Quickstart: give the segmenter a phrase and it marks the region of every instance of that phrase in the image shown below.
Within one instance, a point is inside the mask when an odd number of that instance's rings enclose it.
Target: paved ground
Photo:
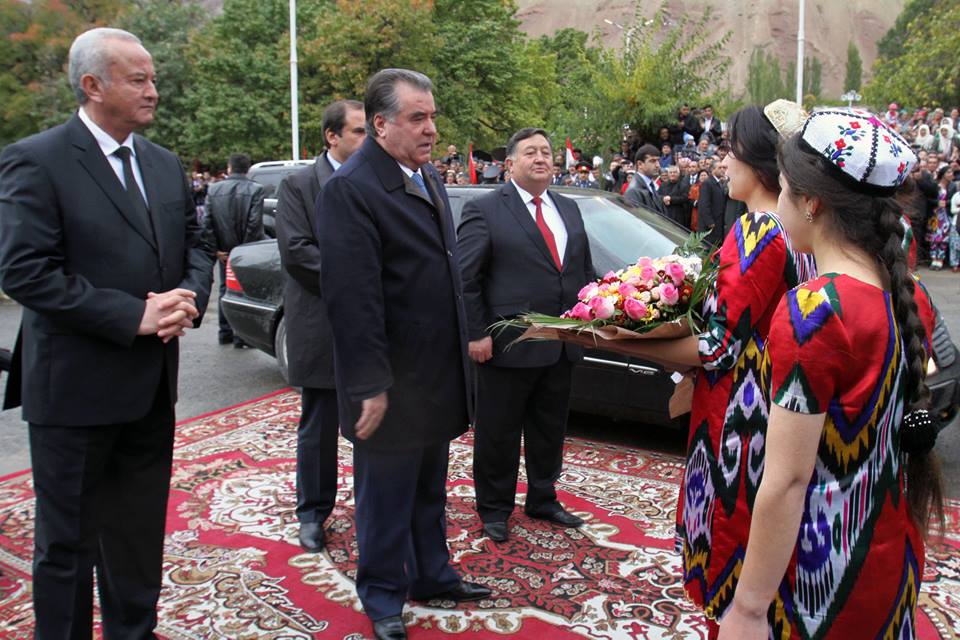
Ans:
[[[195,416],[263,395],[284,386],[273,359],[258,351],[248,349],[238,350],[216,344],[217,313],[215,299],[201,328],[190,332],[181,342],[180,400],[177,409],[179,418]],[[682,452],[685,446],[685,434],[666,431],[639,424],[620,423],[584,416],[575,416],[571,423],[571,435],[651,449]],[[19,410],[0,412],[0,476],[30,467],[25,424],[20,419]],[[944,315],[955,342],[960,341],[960,275],[949,272],[931,272],[923,270],[922,277]],[[960,425],[957,420],[941,434],[937,447],[942,459],[950,497],[960,498]],[[0,301],[0,346],[13,347],[19,322],[20,310],[16,304]]]

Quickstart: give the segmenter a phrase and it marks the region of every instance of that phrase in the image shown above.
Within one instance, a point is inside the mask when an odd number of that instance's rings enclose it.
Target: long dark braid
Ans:
[[[831,227],[838,235],[877,258],[888,274],[891,298],[905,351],[903,355],[906,371],[903,381],[905,412],[929,408],[930,394],[925,382],[926,372],[924,342],[927,336],[919,316],[915,299],[916,283],[908,269],[902,243],[904,231],[900,219],[905,209],[897,198],[865,195],[853,189],[835,174],[836,170],[824,157],[802,150],[799,135],[785,140],[780,150],[779,164],[794,194],[817,197],[829,204],[834,214],[830,218]],[[909,453],[906,465],[908,506],[911,517],[922,532],[926,532],[932,515],[942,530],[944,521],[942,479],[939,462],[933,451],[925,453]],[[874,224],[864,224],[871,219]]]
[[[881,263],[885,266],[890,278],[891,297],[905,350],[906,375],[904,381],[906,412],[930,407],[930,391],[926,384],[926,353],[924,347],[926,332],[918,314],[915,298],[916,282],[908,270],[902,244],[904,230],[900,220],[903,212],[898,202],[891,198],[876,198],[874,202],[878,235],[887,239],[878,255]],[[942,531],[944,524],[943,492],[940,465],[937,456],[931,451],[926,453],[913,453],[907,455],[907,493],[910,515],[921,531],[925,531],[932,515]]]

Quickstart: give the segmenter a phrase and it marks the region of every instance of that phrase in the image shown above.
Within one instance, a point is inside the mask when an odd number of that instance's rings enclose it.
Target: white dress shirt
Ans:
[[[548,227],[553,234],[561,264],[565,263],[565,252],[568,236],[563,220],[546,190],[541,196],[541,210],[545,221]],[[510,184],[514,186],[527,208],[532,218],[536,223],[536,206],[532,201],[534,196],[518,186],[516,182],[511,180]]]
[[[113,154],[121,146],[129,148],[131,152],[131,163],[133,173],[144,199],[148,198],[144,185],[142,176],[133,143],[133,136],[132,132],[121,145],[93,121],[82,107],[78,111],[78,116],[94,137],[100,148],[106,157],[111,167],[122,185],[126,188],[124,177],[123,162],[119,156]]]

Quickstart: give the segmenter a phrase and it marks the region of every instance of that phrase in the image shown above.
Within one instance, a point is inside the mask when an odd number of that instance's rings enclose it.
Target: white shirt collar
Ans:
[[[335,172],[342,166],[342,163],[338,161],[327,151],[325,154],[326,159],[329,163]]]
[[[424,177],[419,168],[415,171],[411,170],[407,166],[403,164],[398,161],[398,165],[409,179],[412,175],[417,174],[421,175],[421,179]]]
[[[119,143],[92,120],[83,107],[78,108],[78,116],[94,137],[105,156],[109,158],[121,145],[130,149],[132,157],[136,158],[136,151],[133,144],[133,133],[129,134],[122,144]]]
[[[515,181],[511,180],[510,182],[518,192],[525,205],[529,204],[535,196],[534,196],[519,186]],[[552,203],[549,199],[548,192],[545,190],[541,195],[541,200],[552,207]]]

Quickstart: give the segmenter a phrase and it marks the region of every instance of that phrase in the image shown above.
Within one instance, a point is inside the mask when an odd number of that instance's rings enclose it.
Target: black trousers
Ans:
[[[544,367],[516,368],[482,365],[478,367],[478,388],[474,454],[474,476],[478,513],[484,522],[506,521],[515,505],[521,443],[523,437],[528,487],[525,508],[527,512],[550,513],[560,509],[554,485],[561,472],[563,447],[569,404],[572,364],[563,359],[555,364]]]
[[[373,621],[401,614],[407,596],[420,599],[443,592],[459,584],[461,579],[450,564],[446,535],[445,509],[449,443],[444,443],[405,451],[373,451],[362,445],[354,445],[354,474],[358,552],[357,592],[367,616]]]
[[[153,406],[145,417],[130,423],[84,427],[28,425],[36,502],[35,543],[33,566],[33,599],[36,618],[36,639],[91,639],[92,635],[93,574],[96,570],[105,640],[152,638],[157,621],[156,607],[161,587],[163,546],[174,437],[174,414],[167,388],[166,375],[162,375]]]
[[[303,387],[301,398],[302,411],[297,434],[297,467],[296,471],[297,515],[299,521],[323,523],[332,511],[336,501],[338,470],[337,462],[339,427],[337,393],[335,389],[323,389]]]
[[[226,275],[226,263],[217,260],[217,264],[219,272],[219,287],[218,310],[218,317],[219,327],[218,334],[221,339],[229,338],[233,338],[233,330],[223,311],[222,300],[226,291],[226,285],[225,281]]]

